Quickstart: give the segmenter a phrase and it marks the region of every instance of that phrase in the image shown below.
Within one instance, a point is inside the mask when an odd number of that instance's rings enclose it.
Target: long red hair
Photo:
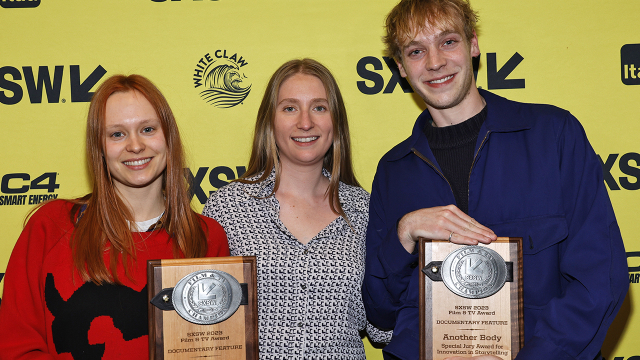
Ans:
[[[117,193],[104,158],[105,150],[105,111],[108,98],[116,92],[137,91],[147,99],[156,111],[161,123],[168,151],[167,156],[167,164],[163,177],[163,190],[165,198],[165,212],[161,220],[162,229],[170,235],[175,257],[204,257],[207,251],[206,234],[202,227],[203,223],[191,208],[184,171],[185,163],[183,148],[174,116],[164,96],[152,82],[140,75],[114,75],[103,82],[92,97],[87,118],[86,139],[86,151],[90,175],[93,185],[92,193],[74,201],[79,206],[74,206],[70,216],[76,227],[71,243],[73,262],[83,280],[98,283],[120,283],[116,269],[119,260],[123,263],[126,276],[131,279],[130,264],[136,260],[135,246],[128,222],[135,222],[131,212]],[[109,264],[105,264],[104,253],[105,249],[109,250]]]

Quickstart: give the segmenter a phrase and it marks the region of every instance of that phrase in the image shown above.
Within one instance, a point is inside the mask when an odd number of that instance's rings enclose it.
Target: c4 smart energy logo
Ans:
[[[640,85],[640,44],[627,44],[622,47],[620,51],[621,57],[621,78],[622,82],[626,85]]]
[[[33,8],[39,6],[41,2],[41,0],[0,0],[0,6],[4,8]]]
[[[59,195],[54,193],[60,186],[56,180],[58,174],[55,172],[46,172],[40,175],[36,175],[25,173],[14,173],[4,174],[0,180],[0,206],[15,205],[34,205],[47,200],[56,199]],[[32,190],[47,190],[46,194],[34,194]]]
[[[216,50],[215,52],[205,54],[197,63],[193,75],[194,87],[200,91],[201,98],[208,103],[217,107],[224,108],[228,108],[233,107],[241,103],[248,96],[251,89],[251,84],[247,82],[247,77],[242,68],[248,64],[244,58],[236,53],[232,54],[226,50]]]

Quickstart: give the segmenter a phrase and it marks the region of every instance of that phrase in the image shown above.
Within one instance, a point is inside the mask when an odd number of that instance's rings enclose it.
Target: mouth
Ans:
[[[293,137],[292,139],[297,142],[306,143],[314,141],[318,139],[320,137],[318,136],[312,136],[310,137]]]
[[[151,161],[152,158],[150,156],[149,158],[141,159],[137,160],[125,161],[122,163],[127,166],[138,166],[143,165]]]
[[[443,78],[435,80],[430,81],[426,81],[430,84],[441,84],[453,78],[454,76],[455,75],[450,75]]]

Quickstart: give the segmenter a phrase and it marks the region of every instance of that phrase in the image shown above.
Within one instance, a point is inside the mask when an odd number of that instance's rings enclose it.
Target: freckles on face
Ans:
[[[321,80],[315,76],[300,73],[293,75],[283,82],[279,89],[274,122],[275,137],[281,163],[285,166],[321,166],[325,155],[333,143],[333,123],[325,88]]]
[[[162,175],[166,167],[167,147],[160,120],[154,108],[143,95],[135,91],[113,93],[106,102],[104,128],[105,160],[109,171],[116,187],[139,188],[145,187],[162,180]]]

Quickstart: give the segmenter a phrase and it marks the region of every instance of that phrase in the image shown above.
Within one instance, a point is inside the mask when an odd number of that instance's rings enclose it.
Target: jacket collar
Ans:
[[[510,132],[530,129],[533,123],[533,118],[529,116],[525,116],[521,110],[521,104],[507,99],[482,89],[478,89],[481,95],[485,100],[487,104],[487,116],[480,131],[483,134],[489,132]],[[390,151],[387,155],[389,161],[397,160],[409,153],[415,148],[420,152],[424,154],[432,154],[426,138],[422,130],[432,119],[432,118],[427,108],[419,116],[414,125],[411,136]]]

